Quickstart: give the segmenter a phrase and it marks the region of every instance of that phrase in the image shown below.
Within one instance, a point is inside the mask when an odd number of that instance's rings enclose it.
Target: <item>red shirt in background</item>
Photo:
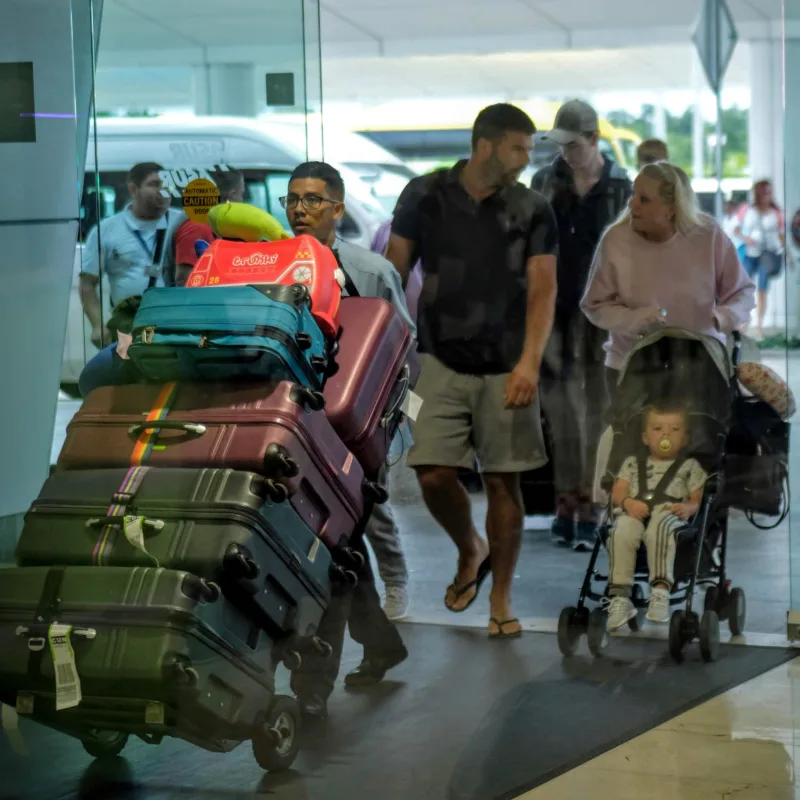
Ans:
[[[175,265],[183,265],[194,266],[198,260],[195,250],[195,242],[202,239],[210,244],[215,237],[209,225],[187,220],[178,227],[175,233]]]

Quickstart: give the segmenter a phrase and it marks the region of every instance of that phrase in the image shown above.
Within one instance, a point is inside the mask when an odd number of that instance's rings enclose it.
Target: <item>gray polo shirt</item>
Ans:
[[[156,220],[140,220],[131,213],[130,205],[120,212],[103,220],[88,234],[84,249],[81,273],[99,276],[102,270],[109,278],[112,306],[131,296],[141,295],[147,288],[151,275],[155,275],[158,286],[162,286],[161,265],[175,229],[185,217],[180,210],[170,208],[166,215]],[[166,227],[165,244],[160,263],[154,267],[153,260],[156,244],[156,231]]]
[[[400,275],[391,263],[381,256],[367,249],[337,237],[333,249],[337,251],[342,265],[361,296],[382,298],[392,303],[411,330],[412,336],[416,337],[416,327],[409,313]]]

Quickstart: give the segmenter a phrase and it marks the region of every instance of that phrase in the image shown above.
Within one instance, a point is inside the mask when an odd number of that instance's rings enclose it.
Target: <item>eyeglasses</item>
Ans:
[[[280,198],[280,204],[285,209],[295,208],[300,202],[305,210],[310,211],[316,210],[320,208],[322,204],[326,202],[336,204],[338,201],[325,198],[317,194],[308,194],[301,196],[294,194],[290,194]]]

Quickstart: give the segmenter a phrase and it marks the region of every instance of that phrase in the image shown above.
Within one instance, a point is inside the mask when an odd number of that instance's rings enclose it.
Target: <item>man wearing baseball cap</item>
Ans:
[[[579,550],[593,546],[598,512],[590,500],[596,449],[603,427],[606,394],[603,370],[603,345],[606,335],[589,324],[579,307],[596,247],[603,232],[625,208],[632,189],[625,170],[599,151],[599,121],[597,113],[588,103],[575,99],[567,102],[557,111],[552,130],[544,135],[559,145],[559,153],[551,164],[541,169],[534,177],[532,186],[549,200],[556,215],[559,236],[558,285],[554,326],[545,354],[541,378],[542,404],[553,434],[553,457],[557,506],[551,534],[555,542]]]

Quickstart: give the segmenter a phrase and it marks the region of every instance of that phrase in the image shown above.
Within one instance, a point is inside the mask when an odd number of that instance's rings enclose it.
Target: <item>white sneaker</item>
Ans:
[[[662,588],[652,588],[650,593],[646,618],[649,622],[661,624],[668,623],[670,616],[670,594],[669,590]]]
[[[614,596],[609,599],[608,612],[607,631],[612,632],[622,628],[631,619],[636,616],[637,612],[630,598],[622,596]]]
[[[394,621],[400,620],[404,618],[408,615],[409,607],[409,600],[407,588],[404,586],[394,585],[386,586],[386,593],[383,606],[383,610],[389,620]]]

